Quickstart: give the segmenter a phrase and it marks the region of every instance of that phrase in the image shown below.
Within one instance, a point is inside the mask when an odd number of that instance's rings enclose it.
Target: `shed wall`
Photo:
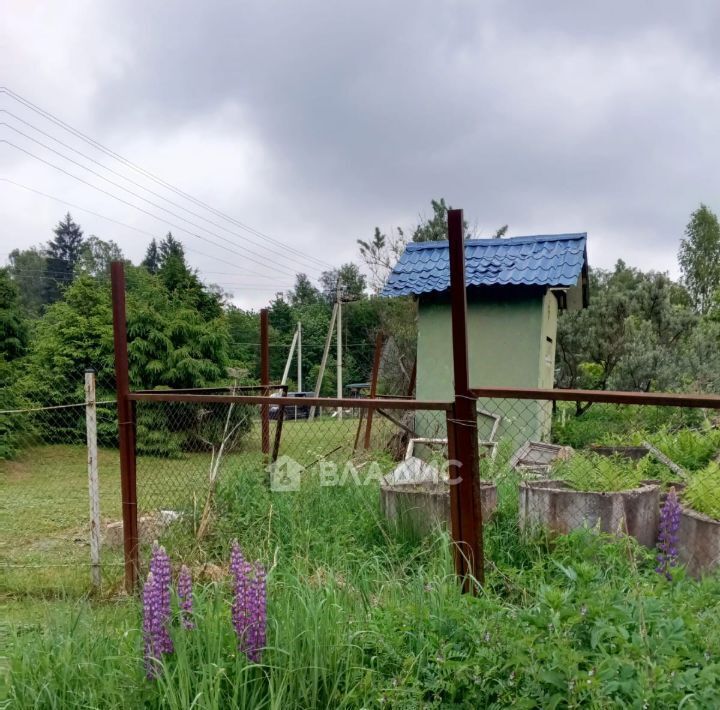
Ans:
[[[472,386],[553,387],[555,344],[557,325],[557,301],[550,292],[541,291],[519,294],[514,290],[489,295],[468,292],[468,331],[470,382]],[[417,375],[417,396],[421,399],[451,399],[453,395],[453,365],[450,303],[441,298],[421,299],[418,310]],[[510,437],[519,444],[529,439],[548,439],[550,423],[549,403],[505,401],[481,402],[479,406],[503,416],[499,436]],[[481,440],[488,437],[491,423],[481,417],[479,421]],[[436,435],[429,424],[420,433],[426,436]]]

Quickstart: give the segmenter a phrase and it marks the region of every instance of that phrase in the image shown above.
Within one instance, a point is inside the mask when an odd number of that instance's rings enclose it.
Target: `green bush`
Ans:
[[[568,459],[556,461],[552,468],[552,476],[564,480],[572,488],[579,491],[590,491],[605,492],[627,490],[638,487],[643,480],[667,477],[667,471],[665,467],[655,463],[648,457],[635,461],[619,456],[603,456],[593,453],[577,452]]]

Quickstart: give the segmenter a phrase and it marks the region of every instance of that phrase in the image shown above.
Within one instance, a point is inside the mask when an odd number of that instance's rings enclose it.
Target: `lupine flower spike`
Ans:
[[[248,659],[253,662],[259,662],[266,639],[266,577],[264,568],[258,561],[253,565],[246,561],[238,544],[235,540],[231,549],[230,569],[233,579],[233,591],[232,620],[238,640],[238,649],[247,655]]]
[[[185,629],[190,630],[194,628],[194,623],[192,619],[193,611],[192,580],[190,571],[184,564],[179,573],[177,590],[182,624]]]
[[[677,566],[678,556],[677,547],[681,513],[681,506],[673,486],[668,493],[665,501],[661,510],[658,541],[658,547],[659,553],[657,557],[658,564],[656,572],[665,576],[669,580],[673,579],[669,568]]]
[[[150,566],[150,571],[143,592],[143,626],[145,661],[147,674],[150,679],[158,676],[158,662],[164,654],[170,654],[174,650],[172,641],[169,634],[170,613],[170,591],[171,575],[170,562],[164,548],[154,543]]]

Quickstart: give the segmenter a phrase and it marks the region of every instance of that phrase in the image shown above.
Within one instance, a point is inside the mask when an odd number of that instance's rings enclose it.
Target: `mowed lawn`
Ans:
[[[80,595],[89,591],[89,503],[86,447],[79,446],[47,445],[26,449],[14,461],[0,461],[0,599],[23,596],[43,598]],[[196,524],[207,498],[211,453],[204,451],[169,459],[139,456],[137,462],[137,488],[140,515],[160,510],[183,511]],[[347,417],[342,420],[323,416],[313,422],[286,420],[282,432],[280,455],[291,457],[304,466],[313,466],[322,460],[332,460],[340,464],[352,457],[358,422],[357,418]],[[119,455],[116,449],[99,450],[98,461],[102,526],[121,520]],[[224,457],[220,475],[238,469],[257,470],[259,475],[265,475],[266,462],[261,452],[261,428],[256,420],[240,448]],[[104,586],[108,593],[116,590],[122,574],[122,548],[102,546]],[[376,447],[393,434],[390,424],[376,417],[372,442]],[[274,441],[276,423],[271,421],[270,442]]]

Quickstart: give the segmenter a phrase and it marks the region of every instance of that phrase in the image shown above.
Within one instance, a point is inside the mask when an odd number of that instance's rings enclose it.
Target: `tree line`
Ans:
[[[82,400],[82,372],[90,367],[96,370],[101,391],[111,394],[114,378],[109,262],[124,258],[126,267],[130,375],[133,388],[187,388],[259,381],[259,313],[237,307],[220,288],[203,283],[196,270],[189,265],[182,244],[170,234],[150,242],[141,264],[130,263],[115,242],[86,235],[69,213],[55,227],[52,238],[43,246],[11,252],[8,265],[0,270],[0,410],[31,405],[48,406]],[[612,270],[590,268],[590,308],[560,316],[556,368],[556,386],[605,389],[718,391],[720,387],[720,228],[716,214],[703,204],[691,216],[677,254],[682,278],[676,282],[666,274],[631,267],[619,260]],[[385,234],[377,228],[370,240],[358,240],[359,256],[370,281],[355,262],[322,273],[316,284],[304,273],[297,274],[294,287],[269,303],[271,380],[280,380],[296,324],[303,322],[304,389],[313,391],[334,304],[339,295],[343,303],[344,383],[368,380],[370,373],[377,330],[392,336],[382,366],[382,389],[404,394],[415,351],[415,305],[411,298],[383,299],[378,296],[387,275],[408,242],[446,239],[446,202],[433,200],[430,217],[420,217],[414,229]],[[336,387],[333,347],[320,394],[333,395]],[[489,235],[501,239],[508,230],[506,224]],[[0,420],[0,437],[8,423]],[[295,387],[293,366],[289,385]]]

